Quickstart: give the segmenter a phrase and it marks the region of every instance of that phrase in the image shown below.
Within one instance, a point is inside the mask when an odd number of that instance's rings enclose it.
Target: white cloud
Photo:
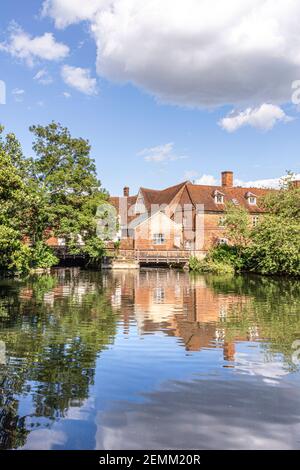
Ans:
[[[239,179],[235,179],[235,185],[245,187],[269,188],[273,188],[276,189],[280,188],[282,180],[287,176],[285,175],[277,178],[266,179],[262,179],[250,181],[244,181]],[[299,174],[295,174],[293,179],[296,180],[300,180],[300,172]]]
[[[16,88],[12,90],[12,95],[14,96],[14,100],[17,102],[23,102],[23,98],[25,93],[25,90],[17,88]]]
[[[69,53],[69,47],[62,43],[56,42],[56,41],[52,33],[46,33],[42,36],[32,37],[18,26],[14,24],[10,29],[9,40],[4,43],[0,43],[0,49],[9,53],[14,57],[25,61],[31,67],[37,59],[56,61],[65,58]]]
[[[153,94],[162,101],[185,105],[210,107],[231,104],[235,106],[255,106],[265,103],[281,104],[291,100],[291,83],[300,77],[300,36],[299,32],[300,10],[300,0],[200,0],[148,0],[144,3],[139,0],[86,0],[84,9],[80,0],[47,0],[44,4],[44,13],[54,18],[57,28],[88,19],[97,47],[97,70],[100,75],[113,80],[133,83]]]
[[[203,175],[195,181],[195,184],[200,185],[209,185],[213,186],[217,185],[217,180],[214,176],[210,175],[207,175],[205,174]]]
[[[12,93],[14,95],[22,95],[26,92],[22,89],[19,89],[17,88],[13,90]]]
[[[63,79],[66,84],[75,89],[85,94],[89,95],[93,95],[97,94],[97,80],[91,77],[91,73],[89,69],[88,69],[66,65],[62,67],[61,74]]]
[[[53,18],[55,22],[55,26],[60,29],[68,26],[75,23],[86,20],[91,20],[104,4],[109,4],[109,1],[105,0],[84,0],[84,8],[81,0],[46,0],[43,5],[42,12],[42,16],[49,16]]]
[[[246,188],[272,188],[276,189],[280,188],[282,180],[287,176],[285,175],[277,178],[263,179],[259,179],[250,181],[246,181],[236,178],[234,180],[234,185]],[[205,174],[196,180],[195,179],[195,184],[200,185],[209,185],[213,186],[220,185],[220,181],[215,176],[211,175],[205,175]],[[294,175],[293,178],[295,180],[300,180],[300,173]]]
[[[285,114],[285,113],[280,107],[275,105],[269,104],[263,104],[256,108],[248,108],[245,110],[238,113],[232,112],[226,117],[220,120],[219,124],[222,128],[229,132],[234,132],[240,128],[245,126],[249,126],[265,131],[271,130],[278,122],[282,122],[286,123],[291,121],[294,119]]]
[[[67,99],[71,98],[71,94],[68,92],[63,92],[63,96]]]
[[[52,77],[51,77],[46,69],[41,69],[43,70],[38,71],[34,77],[34,80],[43,85],[47,85],[52,83],[53,81]]]
[[[143,156],[145,161],[149,162],[160,163],[164,163],[177,160],[189,158],[184,155],[176,155],[173,151],[174,147],[174,143],[168,143],[166,144],[149,148],[145,148],[138,153],[139,156]]]

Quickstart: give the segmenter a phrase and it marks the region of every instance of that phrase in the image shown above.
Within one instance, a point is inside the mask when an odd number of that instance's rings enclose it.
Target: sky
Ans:
[[[2,0],[0,14],[0,121],[8,132],[14,132],[20,140],[26,155],[33,156],[32,141],[29,126],[33,124],[47,124],[54,120],[68,127],[73,135],[89,139],[101,184],[113,195],[121,195],[124,186],[129,186],[132,194],[142,187],[160,189],[188,180],[201,184],[219,184],[221,170],[234,170],[236,184],[248,186],[274,186],[287,171],[292,171],[300,178],[299,140],[300,122],[300,2],[296,0],[153,0],[87,0],[79,0]]]

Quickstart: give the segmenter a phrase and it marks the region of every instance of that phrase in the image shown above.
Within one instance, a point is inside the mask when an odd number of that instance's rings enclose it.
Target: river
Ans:
[[[136,272],[111,272],[101,273],[76,269],[57,269],[52,275],[29,278],[25,280],[0,280],[0,449],[294,449],[300,449],[300,283],[296,280],[266,278],[257,276],[197,276],[173,270],[146,269]]]

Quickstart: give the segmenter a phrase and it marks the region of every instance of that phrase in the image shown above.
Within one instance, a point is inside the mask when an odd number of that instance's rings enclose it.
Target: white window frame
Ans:
[[[257,205],[257,198],[254,196],[250,196],[249,195],[248,200],[249,205]]]
[[[153,234],[153,244],[156,245],[164,245],[166,243],[165,236],[163,233],[157,233]]]
[[[215,203],[218,204],[224,204],[224,196],[221,194],[216,194],[215,197]]]
[[[258,225],[259,221],[259,217],[258,215],[254,215],[253,217],[252,215],[252,226],[255,227]]]

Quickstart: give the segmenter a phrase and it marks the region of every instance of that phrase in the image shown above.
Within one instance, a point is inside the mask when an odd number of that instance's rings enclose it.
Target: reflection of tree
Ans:
[[[257,328],[260,340],[267,340],[264,344],[267,357],[278,353],[283,354],[287,367],[291,370],[296,369],[296,365],[293,364],[292,357],[293,352],[292,345],[294,341],[300,339],[300,284],[298,280],[289,278],[275,278],[256,276],[246,276],[222,278],[212,276],[207,279],[209,286],[213,288],[215,292],[222,294],[245,295],[249,296],[250,302],[239,306],[234,306],[231,311],[229,316],[222,325],[225,330],[226,339],[233,340],[241,335],[246,335],[253,327]]]
[[[90,387],[93,383],[97,355],[112,342],[116,331],[116,317],[112,314],[110,306],[104,295],[101,280],[97,274],[90,273],[86,278],[84,274],[72,277],[65,277],[62,281],[56,277],[44,277],[16,285],[13,281],[0,292],[0,298],[2,298],[2,316],[0,316],[1,340],[5,342],[8,355],[12,358],[8,364],[0,367],[0,381],[1,385],[0,404],[3,409],[0,419],[0,448],[9,448],[18,447],[26,442],[25,418],[18,416],[18,403],[12,396],[31,394],[34,408],[31,418],[47,417],[52,420],[63,417],[70,406],[80,406],[88,396]],[[4,304],[7,313],[3,315]]]

